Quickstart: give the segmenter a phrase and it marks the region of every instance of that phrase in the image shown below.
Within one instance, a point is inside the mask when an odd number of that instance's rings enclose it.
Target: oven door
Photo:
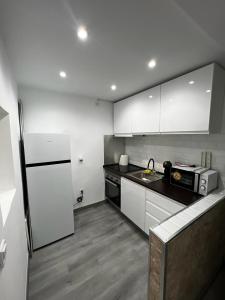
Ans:
[[[105,194],[106,198],[107,198],[114,204],[118,207],[120,208],[121,207],[120,192],[120,185],[114,182],[113,182],[107,178],[105,178]]]
[[[170,179],[170,183],[177,186],[184,188],[193,192],[197,192],[198,190],[199,178],[199,174],[192,171],[189,171],[176,168],[171,168]]]

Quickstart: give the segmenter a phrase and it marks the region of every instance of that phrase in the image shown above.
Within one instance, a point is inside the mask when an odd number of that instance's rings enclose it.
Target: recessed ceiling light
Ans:
[[[151,59],[148,63],[148,67],[152,69],[156,66],[156,62],[155,59]]]
[[[118,88],[117,87],[114,83],[112,86],[111,84],[111,90],[114,91]]]
[[[205,93],[210,93],[212,91],[209,89],[205,91],[207,92]]]
[[[59,74],[61,78],[66,78],[67,76],[66,72],[64,71],[60,71]]]
[[[188,82],[190,83],[188,84],[192,85],[196,82],[192,80]]]
[[[86,41],[88,37],[88,33],[85,27],[83,26],[79,26],[77,31],[77,35],[80,40],[85,41]]]
[[[150,98],[153,98],[153,96],[151,95],[147,96]]]

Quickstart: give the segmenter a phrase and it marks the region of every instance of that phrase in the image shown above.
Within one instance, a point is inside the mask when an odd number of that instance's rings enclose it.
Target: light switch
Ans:
[[[3,268],[4,266],[6,256],[7,250],[7,245],[5,240],[2,240],[0,246],[0,268]]]

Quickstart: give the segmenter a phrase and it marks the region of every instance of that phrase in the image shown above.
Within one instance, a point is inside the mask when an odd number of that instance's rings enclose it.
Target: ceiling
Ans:
[[[225,20],[224,16],[225,6],[225,0],[165,0],[70,0],[0,0],[0,27],[18,84],[32,86],[56,91],[74,93],[107,100],[116,100],[212,61],[216,61],[225,66]],[[76,36],[76,27],[83,23],[88,29],[89,37],[86,42],[79,41]],[[157,60],[157,66],[151,70],[146,66],[151,57]],[[60,70],[66,70],[68,79],[61,79],[58,74]],[[110,87],[114,82],[118,87],[116,91],[111,91]]]

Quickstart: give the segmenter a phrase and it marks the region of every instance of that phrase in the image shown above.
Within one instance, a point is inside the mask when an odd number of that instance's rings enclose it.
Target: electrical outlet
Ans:
[[[77,202],[80,203],[83,201],[83,190],[80,190],[80,195],[77,199]]]
[[[5,240],[2,240],[0,246],[0,268],[3,268],[4,266],[6,256],[7,250],[7,245]]]
[[[77,198],[77,202],[80,203],[83,201],[83,196],[81,196]]]

